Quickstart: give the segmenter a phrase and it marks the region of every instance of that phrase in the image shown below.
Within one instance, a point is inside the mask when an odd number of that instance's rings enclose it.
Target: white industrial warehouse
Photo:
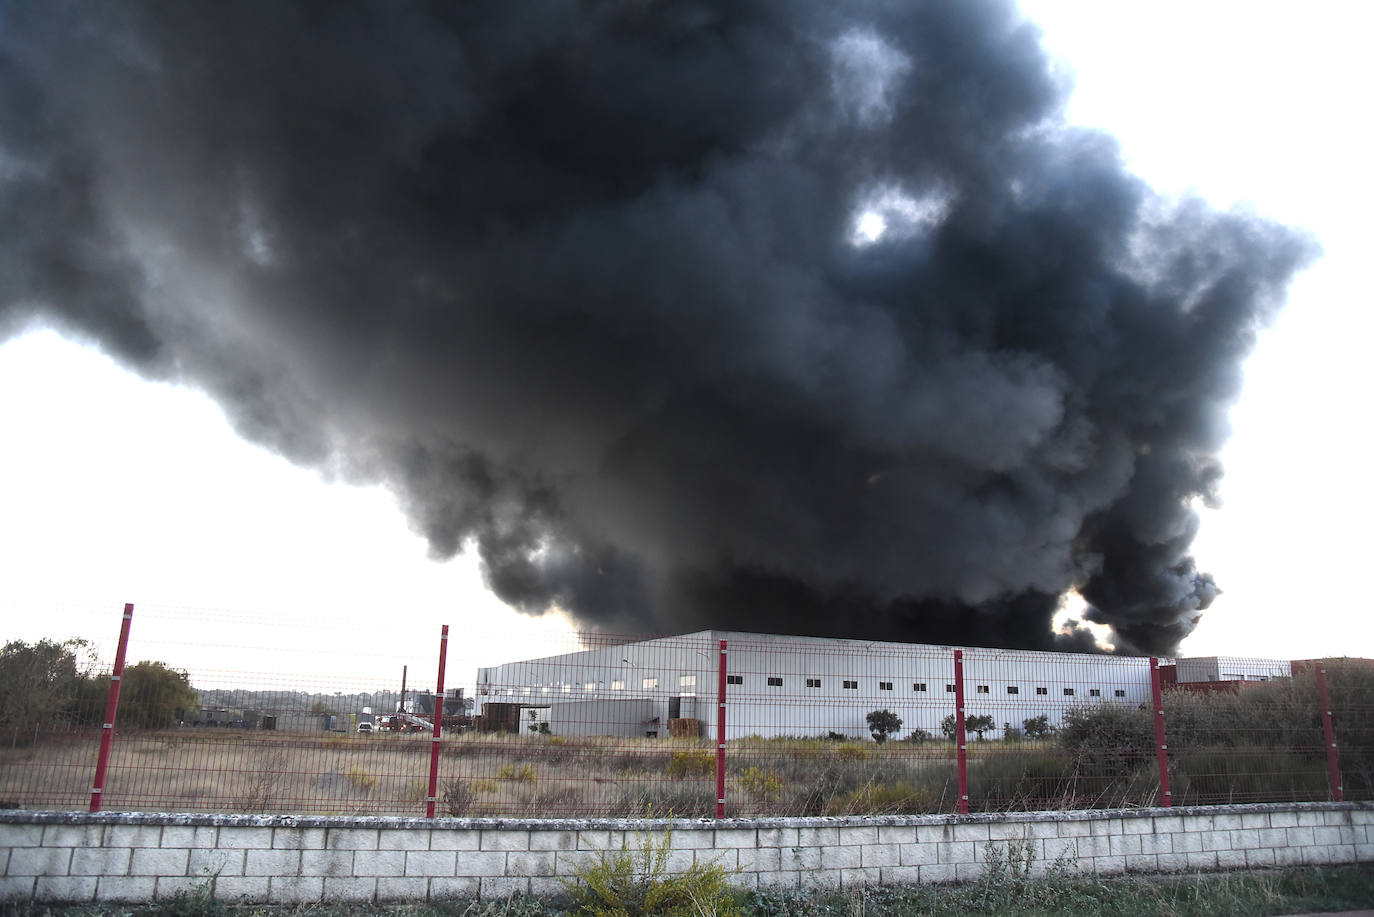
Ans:
[[[477,712],[492,727],[566,735],[667,736],[676,734],[716,738],[722,640],[725,644],[726,738],[841,735],[868,739],[867,714],[885,708],[903,720],[894,738],[908,737],[915,729],[939,736],[941,721],[955,710],[955,648],[933,645],[760,634],[710,630],[677,636],[604,645],[572,653],[509,663],[477,670]],[[990,716],[996,726],[986,736],[999,737],[1006,726],[1018,727],[1028,718],[1047,716],[1052,726],[1060,722],[1066,709],[1091,703],[1146,703],[1152,690],[1148,658],[979,648],[961,649],[966,716]],[[1264,680],[1291,675],[1290,662],[1220,657],[1159,660],[1179,683]]]

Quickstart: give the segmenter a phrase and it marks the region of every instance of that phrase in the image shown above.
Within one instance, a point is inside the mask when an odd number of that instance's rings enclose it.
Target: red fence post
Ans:
[[[434,717],[426,813],[426,817],[434,819],[436,812],[438,769],[440,753],[446,655],[449,625],[442,625],[439,654],[438,677],[434,702]]]
[[[727,641],[721,639],[719,643],[717,737],[716,772],[716,819],[723,819],[725,814],[725,782],[726,768],[725,764],[726,746],[725,741],[726,717],[727,669]]]
[[[1324,664],[1318,663],[1316,667],[1317,681],[1327,755],[1329,775],[1334,801],[1343,801],[1343,786],[1339,768],[1338,750],[1335,739],[1331,707]]]
[[[1172,801],[1168,769],[1168,758],[1162,697],[1162,689],[1159,662],[1158,657],[1149,657],[1152,705],[1154,720],[1156,755],[1161,794],[1161,803],[1163,807],[1171,807]]]
[[[117,650],[102,728],[102,732],[91,796],[89,812],[97,812],[101,810],[103,793],[109,758],[112,746],[114,728],[133,609],[133,604],[128,603],[124,607]]]
[[[960,814],[969,814],[966,743],[963,656],[963,650],[954,650],[954,659],[956,718],[956,732],[958,789],[959,795],[956,811]]]

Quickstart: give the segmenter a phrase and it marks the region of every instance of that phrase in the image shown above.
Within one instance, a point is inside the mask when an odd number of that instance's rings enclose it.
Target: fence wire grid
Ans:
[[[579,633],[553,646],[501,647],[455,633],[450,641],[362,640],[355,649],[317,648],[280,621],[158,609],[134,612],[124,667],[114,641],[10,641],[0,655],[0,805],[24,809],[469,816],[834,815],[1095,808],[1374,798],[1374,669],[1367,660],[1269,660],[1222,657],[1167,659],[943,647],[709,631],[666,639]],[[120,671],[117,714],[106,728],[112,673]],[[257,671],[216,668],[223,659],[253,660]]]

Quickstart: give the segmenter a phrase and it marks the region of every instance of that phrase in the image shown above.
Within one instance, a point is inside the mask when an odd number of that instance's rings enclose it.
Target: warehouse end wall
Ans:
[[[603,852],[671,831],[670,870],[713,861],[734,872],[733,882],[744,887],[803,887],[962,881],[982,876],[990,845],[1030,844],[1037,872],[1056,862],[1101,874],[1374,862],[1374,803],[1310,803],[989,815],[731,820],[533,820],[187,815],[0,811],[0,900],[53,902],[102,901],[146,902],[204,889],[229,902],[387,901],[561,893],[563,880]]]

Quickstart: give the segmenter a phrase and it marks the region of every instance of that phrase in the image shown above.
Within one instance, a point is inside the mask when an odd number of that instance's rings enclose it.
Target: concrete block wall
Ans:
[[[1098,874],[1208,870],[1374,861],[1374,803],[1312,803],[991,815],[733,820],[532,820],[180,815],[134,813],[0,812],[0,900],[58,902],[103,900],[146,902],[208,887],[221,900],[284,903],[504,897],[512,893],[554,895],[601,851],[631,847],[671,830],[670,870],[682,870],[697,862],[722,864],[741,887],[847,887],[852,885],[965,881],[984,875],[991,846],[1004,857],[1011,846],[1033,851],[1033,871],[1042,872],[1057,863]]]

